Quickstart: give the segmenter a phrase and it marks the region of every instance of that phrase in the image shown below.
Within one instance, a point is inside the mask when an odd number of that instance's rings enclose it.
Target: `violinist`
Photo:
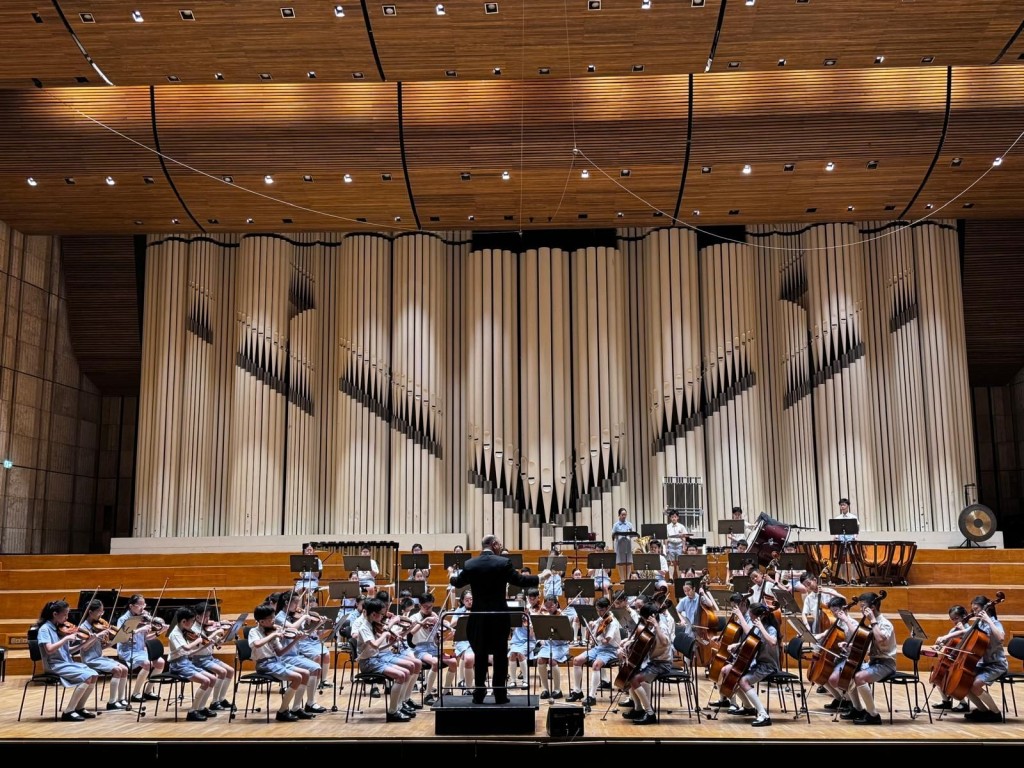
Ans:
[[[420,596],[418,610],[413,616],[415,623],[410,635],[412,650],[417,660],[423,665],[430,666],[425,683],[427,694],[422,702],[428,707],[436,701],[435,685],[438,678],[438,670],[442,663],[446,669],[444,687],[451,690],[454,686],[455,674],[458,663],[455,657],[443,651],[443,643],[445,636],[451,633],[451,628],[445,621],[442,626],[439,616],[434,611],[435,597],[429,592]]]
[[[292,722],[302,719],[311,719],[316,716],[306,712],[302,706],[302,692],[308,686],[309,673],[301,668],[287,663],[281,656],[298,642],[299,636],[294,633],[286,640],[281,626],[277,624],[275,607],[267,602],[255,607],[253,614],[256,624],[249,632],[247,637],[257,672],[275,679],[286,685],[276,717],[278,722]]]
[[[187,721],[204,721],[218,715],[215,711],[205,708],[213,692],[217,677],[204,671],[194,663],[191,657],[206,642],[206,638],[192,629],[197,615],[193,607],[183,606],[178,611],[175,617],[173,626],[168,636],[169,650],[169,667],[171,672],[199,685],[199,691],[193,695],[192,704],[186,716]]]
[[[459,666],[458,673],[459,679],[464,688],[463,695],[473,695],[473,688],[470,684],[470,680],[475,678],[476,658],[470,642],[467,638],[466,640],[455,641],[453,651]],[[467,614],[472,611],[473,603],[473,592],[466,590],[459,598],[459,607],[454,610],[453,614]],[[461,618],[456,621],[466,620]]]
[[[578,646],[584,646],[587,644],[581,630],[581,622],[576,610],[576,606],[584,606],[593,604],[593,599],[589,597],[584,597],[581,593],[574,595],[568,595],[565,611],[565,615],[570,618],[574,634],[574,640],[573,645]],[[581,569],[576,568],[572,571],[571,580],[579,580],[583,578]]]
[[[47,672],[58,676],[64,688],[74,689],[68,697],[61,717],[62,721],[77,722],[95,718],[96,714],[85,709],[85,703],[98,677],[98,673],[85,664],[73,660],[69,646],[79,641],[78,628],[69,621],[69,604],[62,600],[46,602],[35,625],[37,632],[36,637],[44,668]]]
[[[280,659],[284,664],[301,670],[306,673],[305,683],[305,700],[304,713],[311,715],[322,713],[327,710],[316,703],[315,699],[325,662],[322,656],[329,656],[329,652],[324,652],[318,636],[312,643],[304,630],[309,617],[308,612],[301,610],[304,597],[290,591],[282,594],[278,601],[275,622],[286,636],[293,635],[296,642],[290,643],[279,652]],[[300,692],[299,697],[301,702],[302,696]]]
[[[652,601],[646,603],[640,608],[638,630],[626,642],[621,644],[618,652],[620,659],[624,660],[629,657],[632,644],[638,641],[641,627],[653,636],[653,641],[644,659],[635,664],[635,669],[627,680],[630,705],[622,716],[636,725],[649,725],[657,722],[657,717],[652,703],[651,688],[653,682],[661,675],[672,671],[674,652],[671,639],[665,632],[659,620],[659,606]]]
[[[213,653],[226,640],[230,640],[225,636],[232,626],[231,622],[214,622],[211,617],[209,602],[194,605],[196,618],[191,630],[196,634],[204,637],[205,641],[191,656],[193,663],[207,673],[217,678],[208,709],[214,712],[231,711],[231,702],[226,696],[233,679],[233,668],[217,658]]]
[[[148,679],[150,674],[162,674],[167,664],[162,656],[154,660],[150,660],[147,648],[147,640],[155,639],[163,628],[163,622],[150,616],[145,611],[147,605],[144,595],[134,593],[130,598],[125,612],[118,618],[116,625],[119,629],[129,619],[142,616],[143,620],[133,632],[130,640],[117,644],[117,657],[132,671],[137,673],[131,702],[157,701],[160,697],[152,692]]]
[[[870,631],[870,641],[864,662],[853,676],[849,689],[851,711],[840,715],[841,719],[852,720],[855,725],[877,725],[883,722],[878,713],[872,690],[872,684],[889,676],[896,671],[897,644],[893,624],[881,613],[881,604],[885,594],[862,593],[857,599],[860,615],[859,620],[847,611],[837,612],[837,621],[842,621],[849,638],[861,627]],[[844,666],[849,663],[848,659],[839,662],[828,682],[836,688]]]
[[[561,688],[561,665],[567,663],[569,651],[569,641],[557,639],[544,639],[539,642],[540,647],[537,652],[537,673],[544,682],[544,687],[540,694],[540,699],[560,699],[564,697]],[[557,597],[549,595],[544,597],[543,613],[552,616],[560,615],[560,605]]]
[[[1002,624],[997,617],[995,602],[982,594],[972,599],[971,608],[972,615],[967,627],[961,634],[966,638],[971,629],[988,635],[983,657],[976,662],[974,679],[967,697],[976,709],[964,715],[965,720],[975,722],[1002,722],[1001,708],[994,700],[988,689],[990,685],[1008,671],[1008,663],[1004,647],[1005,631]],[[996,600],[1003,596],[999,593]],[[962,638],[961,645],[965,642]]]
[[[380,600],[375,598],[364,601],[364,613],[353,622],[352,636],[357,652],[357,664],[361,674],[382,674],[392,681],[392,689],[387,706],[386,722],[408,722],[416,716],[416,711],[407,705],[416,677],[415,666],[408,664],[408,660],[389,650],[395,639],[394,630],[385,626],[386,605]]]
[[[942,654],[944,646],[961,635],[967,628],[967,622],[969,615],[967,609],[961,605],[952,605],[947,612],[953,626],[951,631],[936,638],[934,649],[937,653]],[[941,686],[937,686],[942,699],[937,703],[932,705],[932,709],[939,710],[946,710],[958,713],[965,713],[970,711],[970,706],[966,699],[954,705],[952,697],[947,695],[941,690]]]
[[[87,605],[80,628],[89,636],[78,646],[82,662],[99,673],[111,675],[106,710],[111,711],[128,709],[128,667],[117,659],[105,656],[103,652],[116,630],[102,618],[104,607],[102,601],[93,598]]]
[[[748,614],[737,612],[737,619],[743,631],[745,638],[752,635],[760,641],[755,656],[736,684],[735,694],[742,704],[730,707],[726,712],[731,715],[748,716],[756,716],[751,726],[758,727],[772,726],[772,722],[757,692],[757,684],[770,675],[779,672],[779,628],[772,610],[760,602],[751,603]],[[735,662],[726,665],[723,669],[721,679],[727,678],[733,670]],[[737,654],[742,643],[738,642],[729,646],[729,653]]]
[[[535,648],[535,636],[532,623],[529,619],[529,615],[533,615],[543,612],[539,587],[531,587],[526,590],[526,605],[520,625],[512,629],[508,654],[509,664],[510,688],[517,686],[517,681],[510,679],[517,676],[522,682],[522,687],[526,688],[528,660],[536,659]],[[518,668],[518,675],[514,672]]]
[[[596,599],[595,606],[599,617],[592,622],[588,622],[585,627],[585,634],[593,642],[586,651],[576,655],[572,662],[573,685],[566,702],[582,701],[585,706],[596,706],[596,699],[592,694],[584,697],[582,689],[583,667],[589,664],[591,668],[590,691],[596,692],[600,688],[602,668],[616,661],[621,640],[620,626],[611,610],[611,602],[606,596]]]
[[[417,568],[409,569],[407,580],[414,581],[429,581],[430,569],[428,564],[428,567],[423,569]],[[423,549],[422,544],[414,543],[411,548],[410,553],[416,555],[423,555]],[[417,574],[421,574],[422,578],[417,578]]]

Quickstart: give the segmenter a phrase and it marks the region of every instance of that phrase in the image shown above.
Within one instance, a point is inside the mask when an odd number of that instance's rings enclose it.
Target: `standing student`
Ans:
[[[69,646],[79,641],[75,627],[70,626],[68,621],[69,605],[65,600],[46,602],[35,626],[37,630],[37,641],[45,671],[59,677],[63,687],[73,689],[65,706],[61,717],[62,721],[77,722],[95,718],[96,714],[85,708],[85,703],[98,677],[98,673],[85,664],[73,660]]]
[[[631,575],[633,563],[633,537],[627,534],[635,533],[636,529],[628,518],[628,514],[626,508],[620,508],[617,515],[618,519],[612,526],[612,539],[616,557],[616,564],[619,580],[623,582]]]
[[[79,626],[91,636],[80,645],[80,655],[82,662],[100,674],[110,674],[110,680],[106,710],[111,711],[128,709],[128,667],[117,659],[105,656],[103,652],[116,629],[102,619],[104,608],[102,601],[93,598],[86,607],[84,619]]]
[[[688,531],[679,521],[679,513],[675,510],[670,510],[668,516],[669,521],[666,527],[665,556],[672,568],[675,577],[679,576],[678,559],[683,555],[688,536]]]
[[[836,534],[833,539],[839,544],[839,552],[835,566],[835,574],[840,584],[856,584],[860,578],[858,570],[853,554],[853,546],[858,538],[858,534]],[[836,519],[840,520],[857,521],[857,517],[851,508],[850,500],[846,497],[839,500],[839,513]],[[845,578],[838,578],[841,572]]]

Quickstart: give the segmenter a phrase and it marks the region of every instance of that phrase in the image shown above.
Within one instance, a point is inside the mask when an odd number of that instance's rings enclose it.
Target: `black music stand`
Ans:
[[[418,597],[430,591],[427,581],[401,580],[398,585],[399,589],[399,597],[404,591],[408,591],[414,600],[418,603]]]
[[[538,558],[538,566],[541,571],[548,569],[562,573],[566,570],[568,558],[564,556],[543,556]]]
[[[447,569],[455,568],[459,570],[463,569],[466,561],[472,557],[469,553],[461,552],[456,553],[444,553],[444,567]]]
[[[315,555],[300,555],[290,555],[290,570],[294,573],[315,572],[319,572],[321,564],[319,558]]]
[[[620,625],[620,629],[625,631],[627,634],[632,632],[635,628],[636,624],[629,609],[623,608],[613,608],[609,609]]]
[[[343,559],[345,569],[350,572],[355,571],[369,571],[371,567],[371,556],[363,555],[345,555]]]
[[[333,581],[328,583],[328,600],[336,599],[340,601],[342,606],[347,607],[354,607],[355,603],[355,599],[361,593],[358,581]]]
[[[571,642],[573,638],[573,631],[569,617],[562,615],[536,614],[530,614],[529,618],[533,628],[534,636],[537,641],[548,641],[547,666],[547,685],[546,690],[553,691],[552,685],[553,673],[553,649],[550,642],[554,640],[566,642]],[[543,652],[537,658],[544,658]]]
[[[677,559],[677,564],[680,572],[691,570],[696,574],[702,575],[702,572],[708,570],[708,559],[707,555],[682,555]],[[699,575],[696,577],[699,579]]]
[[[852,541],[841,540],[835,569],[836,575],[845,567],[846,571],[846,577],[841,583],[852,584],[856,583],[851,573],[854,569]],[[829,519],[829,530],[831,535],[835,537],[841,537],[855,536],[859,534],[859,521],[853,517],[841,517]]]
[[[802,573],[808,570],[808,558],[806,554],[800,553],[784,553],[779,556],[778,569],[782,571],[796,571]]]
[[[615,568],[616,563],[615,561],[616,557],[614,552],[594,552],[587,555],[587,566],[589,570],[603,570],[610,576],[611,571]]]
[[[745,563],[749,561],[753,563],[756,568],[757,566],[757,556],[750,553],[729,553],[728,558],[728,565],[730,573],[734,571],[739,571],[743,569]]]
[[[788,623],[794,628],[805,643],[812,648],[819,647],[819,643],[810,629],[804,621],[801,615],[795,614],[787,617]]]
[[[563,540],[566,544],[570,542],[575,543],[589,542],[589,530],[587,525],[581,526],[562,526],[562,532]]]
[[[645,523],[641,525],[641,535],[645,537],[649,536],[653,539],[657,539],[663,541],[667,538],[667,524],[651,524]]]
[[[783,613],[787,615],[795,615],[801,613],[800,607],[796,602],[791,592],[780,587],[778,587],[773,591],[772,595],[778,604]]]
[[[706,538],[700,537],[687,537],[686,540],[686,546],[694,546],[698,548],[698,549],[704,547],[706,544]]]
[[[642,572],[661,571],[661,561],[662,555],[653,553],[642,554],[638,553],[633,555],[633,566],[635,571]]]
[[[563,590],[567,600],[567,603],[571,605],[576,598],[588,598],[593,599],[596,593],[595,586],[595,580],[591,578],[585,578],[583,579],[568,579],[563,582]]]
[[[653,594],[656,583],[655,579],[627,579],[623,584],[623,591],[626,596],[649,595]]]
[[[917,639],[924,640],[928,639],[928,635],[911,611],[904,609],[899,609],[898,612],[901,618],[911,633],[911,637]]]
[[[730,519],[728,520],[719,520],[717,526],[719,534],[728,535],[743,534],[745,531],[745,520],[738,520]]]
[[[503,556],[508,558],[511,562],[513,566],[516,570],[522,570],[524,564],[523,561],[523,555],[520,553],[509,553]]]
[[[751,591],[752,584],[751,579],[747,576],[733,576],[731,582],[732,592],[744,594]]]
[[[400,567],[405,570],[422,569],[429,569],[429,555],[424,553],[417,553],[415,554],[402,554],[400,557]]]

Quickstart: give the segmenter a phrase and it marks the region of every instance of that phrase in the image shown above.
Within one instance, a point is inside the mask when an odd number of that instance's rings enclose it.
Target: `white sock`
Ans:
[[[755,689],[753,688],[745,692],[746,697],[756,711],[759,717],[766,717],[767,713],[764,705],[761,701]]]
[[[285,690],[282,696],[282,699],[280,707],[278,711],[283,712],[290,710],[292,701],[297,691],[289,685]]]
[[[86,684],[80,684],[74,688],[69,699],[65,712],[72,712],[83,708],[82,703],[89,691],[90,686]]]
[[[117,677],[112,677],[109,682],[108,691],[108,703],[114,703],[119,700],[119,685],[120,681]]]
[[[141,669],[136,677],[133,695],[141,695],[145,689],[150,672],[148,669]]]
[[[862,704],[862,709],[872,716],[877,715],[877,711],[869,684],[866,684],[858,686],[859,697]]]
[[[225,700],[227,697],[227,691],[231,683],[231,678],[229,677],[218,679],[218,680],[214,688],[214,693],[213,695],[214,701],[219,702]]]
[[[634,690],[634,698],[637,703],[645,712],[653,714],[653,709],[650,697],[644,686],[640,686]]]
[[[552,670],[552,677],[554,690],[560,690],[561,686],[561,673],[560,666],[554,663]]]
[[[204,709],[208,699],[212,691],[212,688],[205,688],[201,687],[198,692],[193,701],[192,711],[198,711]]]
[[[601,681],[601,670],[600,669],[596,670],[591,670],[591,685],[592,697],[599,690]]]
[[[316,694],[319,686],[319,676],[310,676],[309,680],[305,687],[306,689],[306,704],[311,705],[315,703]]]
[[[572,665],[572,672],[573,682],[570,688],[575,691],[582,691],[583,671],[583,666]]]
[[[995,701],[987,689],[977,696],[986,709],[993,712],[1000,712],[1001,708]]]

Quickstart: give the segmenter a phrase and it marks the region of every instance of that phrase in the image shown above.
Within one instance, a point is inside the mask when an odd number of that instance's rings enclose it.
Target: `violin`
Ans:
[[[81,633],[85,632],[84,630],[80,630],[78,626],[67,620],[66,620],[57,626],[58,633],[62,636],[77,635],[81,638]],[[88,635],[86,632],[86,637],[83,639],[88,639]]]

